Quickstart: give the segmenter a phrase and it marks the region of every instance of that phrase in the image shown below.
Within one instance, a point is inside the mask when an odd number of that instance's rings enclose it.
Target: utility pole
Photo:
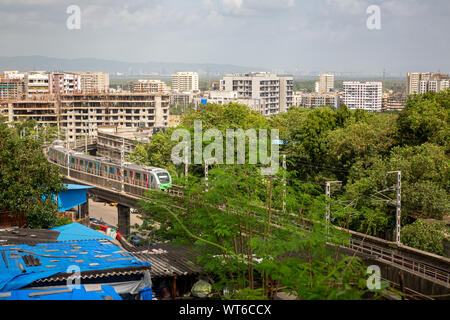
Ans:
[[[125,141],[123,137],[122,141],[121,152],[121,191],[123,194],[124,190],[124,163]]]
[[[286,179],[286,171],[287,167],[286,160],[286,155],[283,155],[283,163],[282,165],[284,170],[283,171],[283,213],[287,212],[286,211],[286,184],[287,186]]]
[[[69,146],[68,135],[68,128],[65,132],[66,148],[67,149],[69,150]]]
[[[85,152],[87,155],[88,151],[88,133],[86,129],[85,130]]]
[[[65,132],[66,143],[67,157],[67,167],[68,177],[70,177],[70,154],[68,138],[68,128]]]
[[[396,242],[399,246],[401,243],[401,171],[393,171],[387,173],[386,176],[390,174],[397,174],[397,183],[395,188],[396,192],[396,202],[395,200],[396,208],[396,232],[395,236],[396,238]]]
[[[189,149],[187,146],[185,149],[185,175],[186,187],[188,183],[188,169],[190,157],[189,156]]]
[[[342,185],[342,182],[340,181],[327,181],[326,184],[326,194],[327,198],[326,215],[326,219],[327,227],[326,225],[327,233],[328,235],[328,223],[330,222],[331,218],[331,205],[329,199],[330,201],[331,195],[331,185],[333,184],[337,184]]]
[[[206,187],[205,191],[208,192],[208,162],[209,161],[205,160],[205,183]]]
[[[205,172],[204,170],[205,178],[205,183],[206,187],[205,191],[208,192],[209,181],[208,180],[209,172],[209,168],[208,168],[210,160],[211,162],[216,160],[215,159],[215,158],[211,158],[209,159],[205,159]]]

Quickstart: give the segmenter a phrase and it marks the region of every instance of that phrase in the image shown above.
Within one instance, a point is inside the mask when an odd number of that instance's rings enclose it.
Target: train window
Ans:
[[[136,173],[135,178],[137,180],[141,180],[141,174],[140,173]]]
[[[157,174],[158,177],[161,183],[165,184],[170,183],[170,178],[168,174],[164,172],[161,172]]]

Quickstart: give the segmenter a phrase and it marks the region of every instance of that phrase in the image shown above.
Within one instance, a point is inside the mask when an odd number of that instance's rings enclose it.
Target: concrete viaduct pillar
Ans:
[[[117,208],[118,208],[118,230],[122,235],[126,237],[130,235],[130,208],[118,204]]]

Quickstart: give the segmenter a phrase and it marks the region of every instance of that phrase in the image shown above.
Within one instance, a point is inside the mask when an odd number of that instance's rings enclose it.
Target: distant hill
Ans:
[[[4,70],[35,71],[99,71],[109,73],[113,75],[118,73],[126,75],[169,75],[176,72],[183,71],[190,71],[197,72],[201,75],[205,75],[209,72],[210,76],[221,75],[228,73],[242,73],[256,71],[270,71],[270,69],[254,67],[247,67],[223,64],[203,64],[181,63],[158,62],[132,63],[120,61],[106,60],[91,58],[69,59],[40,56],[19,56],[17,57],[0,57],[0,73]]]

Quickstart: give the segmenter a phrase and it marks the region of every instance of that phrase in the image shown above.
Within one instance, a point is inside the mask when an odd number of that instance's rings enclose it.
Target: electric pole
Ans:
[[[205,173],[204,171],[205,177],[205,183],[206,187],[205,191],[208,192],[208,162],[209,161],[205,160]]]
[[[205,183],[206,187],[205,191],[208,192],[208,188],[209,184],[208,179],[209,174],[209,170],[208,165],[209,167],[209,162],[211,162],[211,164],[214,160],[215,162],[215,158],[211,158],[209,159],[205,159],[205,172],[204,170],[205,178]]]
[[[68,173],[68,177],[70,177],[70,164],[71,166],[70,159],[70,154],[68,138],[68,128],[65,133],[66,133],[66,141],[67,157],[67,165]]]
[[[87,155],[88,151],[88,133],[86,128],[85,130],[85,152]]]
[[[185,149],[185,175],[186,187],[188,183],[188,169],[190,157],[189,156],[189,149],[187,146]]]
[[[331,219],[331,206],[330,202],[331,196],[331,185],[333,184],[337,184],[342,185],[342,182],[340,181],[327,181],[326,184],[326,199],[327,203],[326,210],[326,230],[327,236],[329,233],[329,228],[328,224],[330,223]]]
[[[401,243],[401,171],[393,171],[387,173],[386,176],[390,174],[397,174],[397,183],[395,188],[396,192],[396,202],[395,200],[396,208],[396,232],[395,236],[396,238],[396,242],[399,246]]]
[[[121,154],[121,191],[123,194],[124,190],[124,158],[125,146],[124,138],[122,139]]]
[[[69,148],[68,133],[68,128],[65,132],[66,147],[66,149],[70,150],[69,149]]]

